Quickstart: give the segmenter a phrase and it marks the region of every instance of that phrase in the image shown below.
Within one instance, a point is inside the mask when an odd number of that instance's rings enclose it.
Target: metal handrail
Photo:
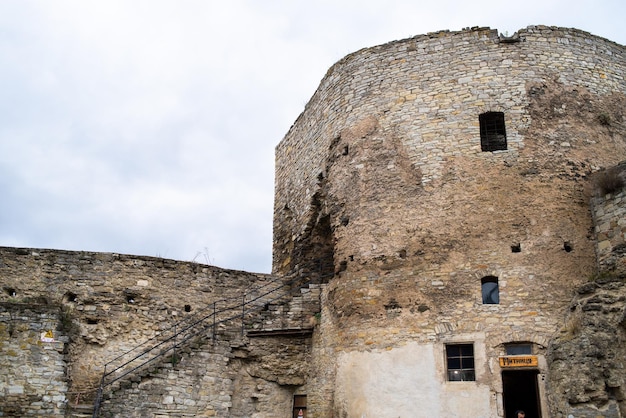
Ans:
[[[216,301],[190,316],[165,329],[153,337],[134,347],[111,360],[104,365],[103,372],[94,403],[93,417],[97,418],[105,388],[138,370],[142,369],[171,352],[175,353],[176,349],[193,338],[204,333],[209,327],[213,329],[213,339],[215,340],[217,326],[241,318],[242,324],[242,335],[244,331],[244,322],[246,314],[250,314],[261,310],[268,305],[286,297],[291,297],[288,292],[282,293],[272,298],[266,298],[285,289],[290,290],[294,285],[305,286],[311,282],[300,275],[296,275],[286,282],[284,277],[278,277],[256,288],[248,293],[244,292],[242,296],[221,299]],[[234,310],[239,313],[232,315],[221,315]],[[126,360],[111,369],[112,365],[126,358]],[[266,290],[266,289],[280,281],[279,285]],[[218,303],[226,305],[225,307],[218,309]],[[254,295],[250,299],[246,298],[250,294]],[[228,303],[237,299],[237,303]]]

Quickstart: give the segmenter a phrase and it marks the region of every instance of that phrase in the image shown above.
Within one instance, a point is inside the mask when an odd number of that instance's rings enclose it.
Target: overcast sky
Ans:
[[[11,246],[125,253],[196,261],[228,268],[258,272],[271,271],[274,149],[302,110],[329,67],[344,56],[361,48],[443,29],[456,30],[472,26],[488,26],[510,34],[535,23],[578,28],[626,45],[626,2],[622,0],[460,1],[224,0],[118,1],[0,0],[0,246]]]

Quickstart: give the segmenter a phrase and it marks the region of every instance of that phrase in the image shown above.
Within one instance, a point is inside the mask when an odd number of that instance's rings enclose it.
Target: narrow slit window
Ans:
[[[505,124],[504,113],[500,112],[486,112],[479,116],[481,144],[481,150],[485,152],[503,150],[507,150],[507,142]]]
[[[481,279],[482,301],[483,304],[499,304],[499,291],[498,278],[493,276],[487,276]]]
[[[293,415],[292,413],[293,418],[307,418],[307,395],[294,395],[293,402]]]
[[[475,381],[475,374],[474,355],[473,344],[450,344],[446,346],[447,375],[448,381]]]

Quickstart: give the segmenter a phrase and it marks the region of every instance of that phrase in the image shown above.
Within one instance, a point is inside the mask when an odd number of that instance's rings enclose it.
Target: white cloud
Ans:
[[[192,0],[68,1],[7,0],[0,3],[0,192],[4,198],[0,213],[0,245],[43,247],[132,253],[211,262],[224,267],[266,272],[270,269],[273,190],[273,150],[303,108],[329,67],[347,54],[365,47],[441,29],[459,30],[466,26],[489,26],[511,33],[530,24],[573,26],[622,43],[626,42],[622,21],[626,6],[618,1],[569,1],[510,3],[442,1],[428,5],[412,1],[322,0],[315,2],[232,0],[225,2]]]

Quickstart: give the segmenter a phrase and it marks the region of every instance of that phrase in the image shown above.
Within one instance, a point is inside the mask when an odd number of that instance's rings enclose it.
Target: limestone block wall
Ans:
[[[625,276],[602,274],[579,286],[571,305],[565,324],[555,336],[548,351],[550,384],[549,395],[553,406],[551,416],[561,418],[572,416],[584,418],[606,417],[617,418],[626,416],[626,293]]]
[[[0,306],[0,416],[64,416],[68,393],[67,366],[63,348],[68,341],[66,330],[62,324],[58,306],[39,305],[31,304],[27,305],[2,302]]]
[[[101,417],[144,417],[148,412],[154,416],[182,416],[260,418],[267,417],[288,418],[292,416],[292,401],[295,388],[304,384],[308,368],[310,338],[258,337],[246,341],[229,335],[221,335],[216,341],[196,346],[191,350],[180,350],[176,362],[165,362],[143,377],[127,383],[113,391],[102,405]]]
[[[2,247],[0,251],[0,356],[0,415],[14,416],[23,413],[62,415],[65,407],[72,414],[75,405],[90,404],[98,387],[105,363],[168,329],[176,322],[202,312],[211,314],[214,301],[230,300],[236,305],[266,292],[284,281],[273,276],[224,269],[195,263],[132,255]],[[320,286],[297,288],[299,295],[292,295],[290,285],[284,288],[291,301],[269,299],[264,310],[246,312],[245,321],[226,322],[218,326],[215,343],[211,331],[180,346],[180,362],[168,363],[169,355],[156,362],[153,374],[142,371],[122,381],[123,386],[112,393],[108,387],[103,412],[109,416],[144,416],[149,413],[209,416],[270,416],[263,412],[279,407],[276,400],[282,399],[279,413],[291,416],[290,404],[294,390],[305,383],[311,339],[302,336],[281,338],[265,336],[248,340],[242,332],[288,328],[311,327],[314,314],[319,311]],[[56,343],[43,343],[40,339],[42,330],[53,329]]]
[[[596,191],[599,195],[592,200],[592,204],[595,228],[597,239],[596,249],[599,271],[612,271],[622,275],[626,275],[626,187],[621,187],[606,194],[600,187],[596,185]],[[620,181],[615,179],[620,178],[622,185],[626,184],[626,162],[597,175],[597,182],[601,183],[609,181]]]
[[[311,412],[318,416],[388,416],[404,407],[403,399],[419,397],[413,387],[429,388],[431,409],[422,416],[456,416],[459,397],[475,406],[477,416],[505,416],[502,372],[497,361],[509,343],[530,343],[539,360],[538,386],[544,395],[547,388],[546,351],[551,337],[562,327],[574,290],[596,272],[594,227],[588,204],[591,174],[626,158],[625,114],[626,94],[624,47],[578,30],[535,26],[519,31],[513,43],[487,28],[430,34],[359,51],[344,58],[329,70],[309,103],[276,150],[276,186],[274,236],[274,272],[296,271],[309,259],[331,255],[335,273],[323,293],[322,321],[313,343],[312,376],[307,385]],[[476,353],[477,381],[460,384],[445,381],[445,344],[471,342]],[[482,152],[478,115],[491,111],[505,114],[507,150]],[[499,304],[483,304],[480,281],[488,276],[497,279],[500,297]],[[396,393],[371,391],[374,384],[401,377]],[[435,368],[405,375],[422,355],[433,359]],[[546,396],[540,396],[543,416],[550,416]],[[378,361],[390,363],[388,368],[377,368]]]
[[[436,187],[446,181],[446,164],[459,156],[472,156],[480,160],[509,161],[522,149],[531,145],[525,132],[532,120],[529,105],[531,95],[541,95],[546,83],[555,82],[597,95],[607,95],[625,91],[624,47],[578,30],[539,26],[531,26],[518,32],[516,37],[520,42],[503,42],[494,29],[480,28],[458,32],[438,32],[364,49],[349,55],[331,67],[302,113],[276,149],[276,185],[274,212],[274,271],[290,271],[299,260],[293,258],[322,211],[333,215],[331,221],[333,229],[344,222],[332,206],[315,202],[330,165],[340,164],[347,169],[348,161],[352,162],[351,176],[366,177],[370,169],[354,155],[355,143],[376,130],[380,141],[389,142],[384,147],[393,147],[385,163],[387,175],[392,178],[401,176],[422,187]],[[508,147],[506,157],[481,152],[477,115],[488,111],[499,111],[505,113]],[[352,184],[352,192],[365,194],[361,200],[370,201],[364,185]],[[550,112],[566,111],[555,101]],[[572,139],[564,138],[556,144],[569,143]],[[563,148],[558,151],[570,154],[572,150]]]

